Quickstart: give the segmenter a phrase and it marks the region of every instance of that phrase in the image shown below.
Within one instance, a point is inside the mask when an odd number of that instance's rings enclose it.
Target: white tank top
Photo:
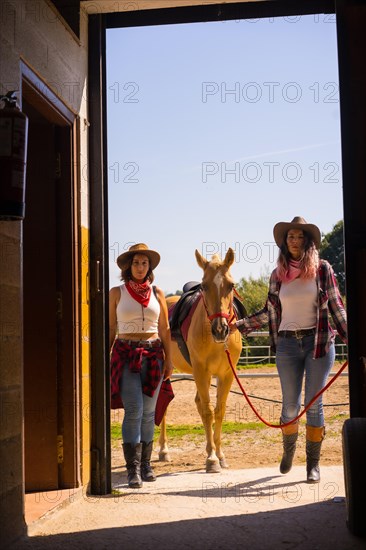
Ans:
[[[282,283],[281,286],[279,296],[281,302],[282,312],[279,330],[296,330],[312,328],[316,326],[317,316],[317,286],[315,278],[310,280],[297,278],[289,283]]]
[[[135,300],[130,294],[126,288],[125,284],[120,285],[121,296],[116,309],[118,333],[120,334],[133,333],[140,333],[144,332],[149,333],[158,333],[158,321],[160,313],[160,305],[152,288],[149,302],[146,308],[144,307]]]

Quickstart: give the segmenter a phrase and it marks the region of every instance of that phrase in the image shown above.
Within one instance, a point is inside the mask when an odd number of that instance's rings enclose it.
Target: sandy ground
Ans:
[[[294,469],[284,477],[279,474],[278,464],[281,454],[281,430],[266,427],[256,419],[234,382],[226,410],[226,420],[252,424],[235,433],[223,437],[226,456],[230,466],[219,474],[206,474],[205,469],[205,436],[195,434],[194,427],[202,424],[194,405],[195,385],[192,381],[174,382],[175,398],[170,406],[168,424],[177,426],[184,424],[191,427],[185,436],[170,438],[171,463],[158,462],[157,444],[153,456],[153,464],[158,477],[156,483],[144,483],[143,489],[135,490],[128,489],[120,441],[113,441],[112,473],[113,493],[102,497],[80,495],[66,506],[33,525],[29,536],[14,546],[17,550],[49,550],[87,548],[98,550],[113,547],[129,550],[158,548],[162,550],[207,548],[211,550],[222,550],[226,548],[250,548],[254,550],[271,550],[275,548],[295,548],[299,550],[360,550],[364,548],[364,540],[352,536],[347,529],[341,443],[341,431],[343,423],[348,416],[348,378],[340,377],[325,395],[327,434],[323,445],[321,482],[315,486],[306,483],[303,420]],[[278,378],[249,378],[242,381],[248,393],[273,401],[253,400],[263,416],[274,423],[278,421],[280,405],[272,402],[281,399]],[[114,412],[114,420],[120,422],[124,412]]]
[[[223,447],[229,467],[235,469],[266,467],[277,465],[282,455],[281,431],[264,425],[253,413],[234,380],[227,404],[225,420],[231,422],[252,423],[251,429],[244,429],[237,433],[223,435]],[[169,407],[167,419],[168,425],[192,425],[192,432],[180,438],[174,437],[169,442],[171,463],[158,462],[158,442],[155,443],[153,455],[154,468],[158,474],[199,469],[204,467],[206,458],[205,447],[205,436],[194,434],[193,427],[202,424],[194,403],[195,385],[192,380],[173,381],[175,397]],[[341,432],[344,421],[349,417],[349,405],[348,376],[340,376],[325,393],[323,398],[326,423],[326,436],[323,444],[321,463],[325,465],[342,465],[342,451]],[[271,423],[277,424],[280,414],[280,403],[272,402],[281,400],[280,382],[278,378],[245,378],[240,380],[248,395],[259,397],[251,399],[253,404],[263,418]],[[299,465],[305,464],[305,416],[301,419],[300,432],[294,464]],[[114,471],[119,470],[124,462],[120,446],[121,442],[115,442],[112,451],[112,462]],[[123,411],[114,411],[113,420],[120,422],[123,417]],[[245,371],[252,373],[276,372],[274,368]],[[212,387],[212,400],[215,401],[215,388]],[[340,367],[336,366],[334,372]]]

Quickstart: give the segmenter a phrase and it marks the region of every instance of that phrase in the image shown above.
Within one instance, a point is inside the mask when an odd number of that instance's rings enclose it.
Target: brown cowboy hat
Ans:
[[[280,222],[275,225],[273,231],[274,239],[279,248],[284,243],[285,237],[290,229],[299,229],[307,232],[311,237],[317,249],[319,249],[321,241],[321,233],[319,229],[316,225],[312,224],[308,224],[305,219],[299,216],[295,216],[291,222]]]
[[[147,245],[143,243],[138,243],[131,246],[128,251],[118,256],[117,260],[117,264],[120,269],[124,269],[129,260],[136,254],[141,254],[145,255],[149,258],[150,262],[150,266],[151,270],[156,268],[160,261],[160,256],[158,252],[149,249]]]

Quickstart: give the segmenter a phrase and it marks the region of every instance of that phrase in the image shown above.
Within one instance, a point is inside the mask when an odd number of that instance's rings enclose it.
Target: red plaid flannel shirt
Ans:
[[[120,384],[123,383],[122,368],[127,361],[131,372],[141,373],[142,359],[145,358],[149,361],[145,382],[142,387],[142,392],[150,397],[152,397],[161,379],[162,375],[159,364],[159,360],[164,361],[163,346],[149,348],[137,347],[132,347],[126,342],[116,339],[113,345],[110,364],[111,368],[111,409],[123,407],[120,395]]]
[[[347,322],[345,309],[339,291],[332,267],[326,260],[320,260],[318,271],[316,277],[316,281],[318,289],[317,321],[313,359],[324,357],[327,352],[336,335],[329,322],[329,313],[331,316],[338,333],[343,342],[347,343]],[[278,336],[278,330],[281,320],[281,306],[279,294],[281,283],[277,277],[276,268],[271,275],[269,283],[269,289],[267,301],[263,309],[245,318],[243,325],[238,326],[239,332],[246,334],[263,326],[268,324],[272,351],[276,353],[276,348]]]

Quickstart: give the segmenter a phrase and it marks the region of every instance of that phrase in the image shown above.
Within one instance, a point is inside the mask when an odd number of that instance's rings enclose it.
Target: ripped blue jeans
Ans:
[[[326,385],[328,376],[333,365],[335,357],[335,347],[333,343],[324,357],[313,359],[315,335],[311,334],[300,339],[293,337],[288,338],[278,337],[276,353],[276,364],[280,379],[282,392],[282,403],[281,422],[286,423],[295,418],[300,413],[303,381],[305,374],[305,406]],[[308,425],[315,427],[324,427],[323,399],[321,395],[312,405],[306,414],[306,421]]]

